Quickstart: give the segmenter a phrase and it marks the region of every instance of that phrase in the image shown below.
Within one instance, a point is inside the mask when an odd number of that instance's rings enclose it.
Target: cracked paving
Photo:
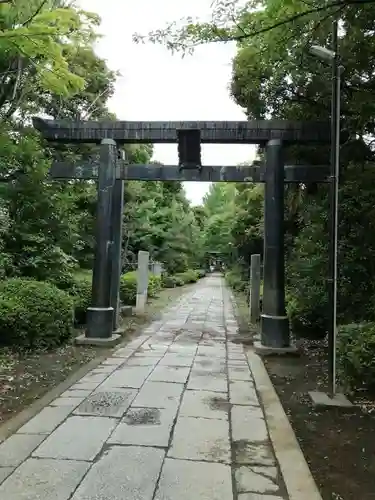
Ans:
[[[71,387],[0,445],[0,498],[17,500],[208,500],[286,500],[285,489],[275,458],[251,371],[242,346],[231,341],[237,330],[231,294],[220,277],[212,276],[202,280],[164,312],[161,318],[145,328],[140,336],[121,348]]]

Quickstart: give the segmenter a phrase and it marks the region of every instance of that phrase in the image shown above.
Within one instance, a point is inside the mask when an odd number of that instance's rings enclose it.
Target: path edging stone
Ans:
[[[297,439],[268,374],[261,358],[254,351],[250,350],[246,353],[263,409],[271,441],[284,481],[290,500],[322,500],[322,499]]]

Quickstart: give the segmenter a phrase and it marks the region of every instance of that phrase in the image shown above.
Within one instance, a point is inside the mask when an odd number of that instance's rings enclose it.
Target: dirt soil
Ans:
[[[15,415],[63,381],[84,365],[98,356],[112,352],[102,348],[84,347],[77,347],[72,344],[47,352],[21,353],[6,349],[0,347],[0,425]],[[125,331],[124,342],[128,341],[139,333],[146,324],[159,317],[161,311],[175,300],[183,293],[187,292],[191,286],[163,290],[158,298],[154,299],[147,305],[145,316],[124,318],[122,326]]]
[[[268,358],[265,362],[266,367],[293,428],[317,485],[320,489],[323,500],[375,500],[375,397],[364,394],[352,395],[351,400],[357,407],[350,409],[340,409],[334,408],[318,410],[313,407],[308,396],[308,390],[326,390],[327,383],[326,376],[327,370],[326,345],[324,341],[304,341],[301,346],[302,354],[299,358]]]

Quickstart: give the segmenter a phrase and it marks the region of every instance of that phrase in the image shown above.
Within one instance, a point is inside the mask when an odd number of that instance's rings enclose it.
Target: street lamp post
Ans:
[[[328,397],[319,393],[310,393],[313,400],[318,403],[331,405],[336,404],[348,406],[349,402],[341,394],[337,394],[336,381],[336,350],[337,328],[337,281],[338,259],[338,199],[340,151],[340,118],[341,112],[340,108],[341,98],[341,75],[343,68],[340,64],[338,49],[338,22],[335,18],[332,24],[332,49],[314,45],[310,47],[310,53],[320,59],[330,62],[332,66],[332,91],[331,114],[331,159],[330,188],[329,199],[330,203],[329,220],[329,251],[328,286],[329,325],[328,336]]]

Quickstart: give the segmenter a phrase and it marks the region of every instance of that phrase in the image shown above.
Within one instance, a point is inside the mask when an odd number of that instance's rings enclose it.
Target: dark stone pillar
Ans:
[[[116,179],[114,185],[112,201],[112,242],[111,263],[110,304],[114,311],[113,314],[113,329],[114,331],[118,330],[119,324],[119,308],[120,302],[119,297],[121,270],[122,272],[122,234],[123,216],[124,194],[124,180]]]
[[[95,339],[107,339],[112,336],[113,326],[113,308],[110,302],[110,288],[111,262],[110,254],[111,248],[111,237],[112,197],[115,180],[116,171],[117,149],[115,141],[111,139],[103,139],[100,148],[100,164],[98,176],[98,195],[96,229],[96,244],[93,273],[92,292],[92,305],[87,311],[87,323],[86,338]]]
[[[284,251],[284,165],[282,155],[282,140],[272,140],[267,143],[266,154],[264,220],[264,263],[263,286],[263,310],[261,316],[261,342],[262,346],[273,348],[286,348],[290,346],[289,323],[285,308],[285,274]]]

